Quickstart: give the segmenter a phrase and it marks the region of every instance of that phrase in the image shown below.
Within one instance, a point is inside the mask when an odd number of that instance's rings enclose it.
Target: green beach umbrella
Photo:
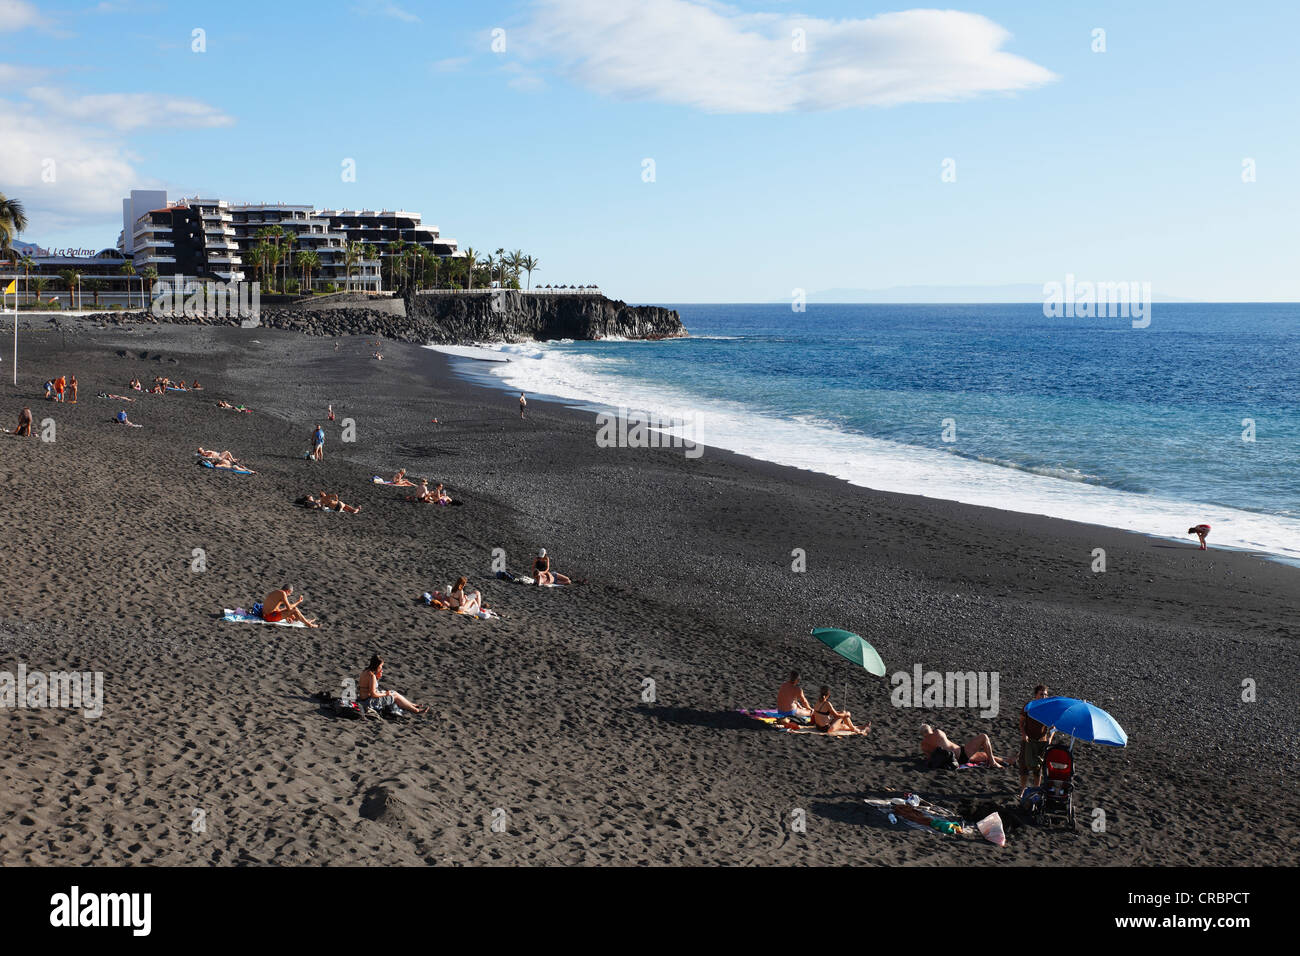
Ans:
[[[811,635],[836,653],[875,676],[882,677],[886,674],[885,665],[876,650],[865,640],[855,633],[837,628],[813,628]],[[847,678],[844,698],[847,702]]]
[[[885,665],[876,650],[865,640],[858,635],[848,631],[836,628],[814,628],[810,634],[836,653],[853,663],[861,667],[874,676],[883,677],[886,672]]]

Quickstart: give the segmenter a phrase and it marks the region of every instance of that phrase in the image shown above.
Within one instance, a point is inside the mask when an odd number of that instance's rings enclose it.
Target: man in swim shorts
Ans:
[[[313,447],[311,455],[312,459],[316,461],[323,461],[323,450],[325,439],[325,434],[321,426],[318,423],[312,437]]]
[[[777,697],[777,711],[779,715],[786,716],[800,723],[806,723],[810,721],[813,709],[799,684],[800,680],[800,674],[796,669],[789,672],[788,680],[779,686]]]

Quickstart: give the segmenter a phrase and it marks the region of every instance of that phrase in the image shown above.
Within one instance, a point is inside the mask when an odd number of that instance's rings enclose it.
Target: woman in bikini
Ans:
[[[533,564],[534,578],[538,586],[551,585],[568,585],[572,583],[570,578],[557,572],[553,572],[550,567],[550,561],[546,549],[541,548]]]
[[[466,594],[464,590],[468,583],[467,578],[461,575],[457,580],[448,599],[451,608],[466,614],[475,614],[483,609],[481,595],[478,591]]]
[[[1202,523],[1188,529],[1188,534],[1195,534],[1199,539],[1199,550],[1207,550],[1206,539],[1211,529],[1211,525]]]
[[[290,596],[293,592],[293,586],[286,586],[285,588],[274,590],[267,595],[263,602],[262,615],[263,619],[271,623],[277,623],[283,621],[295,623],[302,623],[309,627],[318,627],[315,621],[307,618],[298,608],[305,599],[300,597],[296,602],[290,602]]]
[[[822,685],[819,695],[819,700],[813,711],[813,722],[817,728],[830,733],[841,733],[846,732],[865,736],[870,730],[870,722],[861,727],[857,727],[852,721],[850,712],[836,710],[829,700],[830,688]]]
[[[408,487],[413,487],[415,483],[406,478],[406,469],[402,468],[394,475],[391,484],[395,486]]]
[[[416,705],[399,693],[391,690],[381,690],[378,683],[383,674],[384,660],[376,653],[371,659],[366,669],[361,673],[358,685],[358,702],[366,713],[376,713],[393,706],[414,714],[425,713],[429,708]]]

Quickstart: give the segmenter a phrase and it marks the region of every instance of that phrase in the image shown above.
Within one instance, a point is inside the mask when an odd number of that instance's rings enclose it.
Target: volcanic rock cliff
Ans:
[[[586,340],[610,338],[651,339],[683,336],[687,334],[676,311],[653,306],[632,306],[594,294],[536,295],[504,290],[478,294],[445,295],[439,294],[409,296],[406,301],[407,320],[414,322],[428,341],[443,344],[476,342],[567,339]]]
[[[595,294],[528,294],[505,290],[477,293],[410,295],[405,298],[367,299],[363,296],[324,297],[277,305],[262,304],[256,316],[168,314],[159,309],[148,312],[109,312],[85,316],[91,320],[116,324],[146,322],[176,324],[261,326],[329,337],[364,335],[422,344],[463,344],[564,339],[587,340],[608,338],[653,339],[687,336],[677,311],[653,306],[633,306]]]

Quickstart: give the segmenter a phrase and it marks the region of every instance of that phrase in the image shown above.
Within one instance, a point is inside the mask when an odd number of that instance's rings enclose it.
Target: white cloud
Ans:
[[[232,125],[234,119],[200,101],[149,93],[79,95],[52,87],[32,87],[26,91],[27,100],[0,97],[0,126],[4,142],[0,152],[0,180],[7,195],[24,200],[31,221],[30,236],[46,236],[58,229],[113,223],[120,217],[121,200],[131,189],[150,186],[152,182],[136,170],[138,160],[129,147],[126,131],[146,126],[199,128]],[[116,233],[104,238],[110,243]]]
[[[0,0],[0,32],[11,32],[42,25],[44,21],[39,12],[34,5],[23,0]]]
[[[197,128],[226,127],[234,124],[234,118],[203,102],[187,98],[148,93],[69,94],[53,87],[32,87],[27,92],[28,98],[42,109],[68,120],[96,123],[124,131],[152,125]]]
[[[406,10],[391,2],[374,2],[357,3],[353,8],[354,12],[364,14],[376,14],[412,23],[420,21],[420,17]]]
[[[909,10],[862,19],[828,20],[793,15],[749,14],[706,0],[539,0],[518,46],[525,56],[549,62],[570,79],[593,90],[622,98],[661,101],[719,113],[766,113],[891,106],[905,103],[955,101],[989,93],[1006,93],[1034,88],[1057,78],[1049,70],[1001,49],[1011,34],[983,15],[947,10]],[[802,31],[805,50],[796,50],[796,31]]]

